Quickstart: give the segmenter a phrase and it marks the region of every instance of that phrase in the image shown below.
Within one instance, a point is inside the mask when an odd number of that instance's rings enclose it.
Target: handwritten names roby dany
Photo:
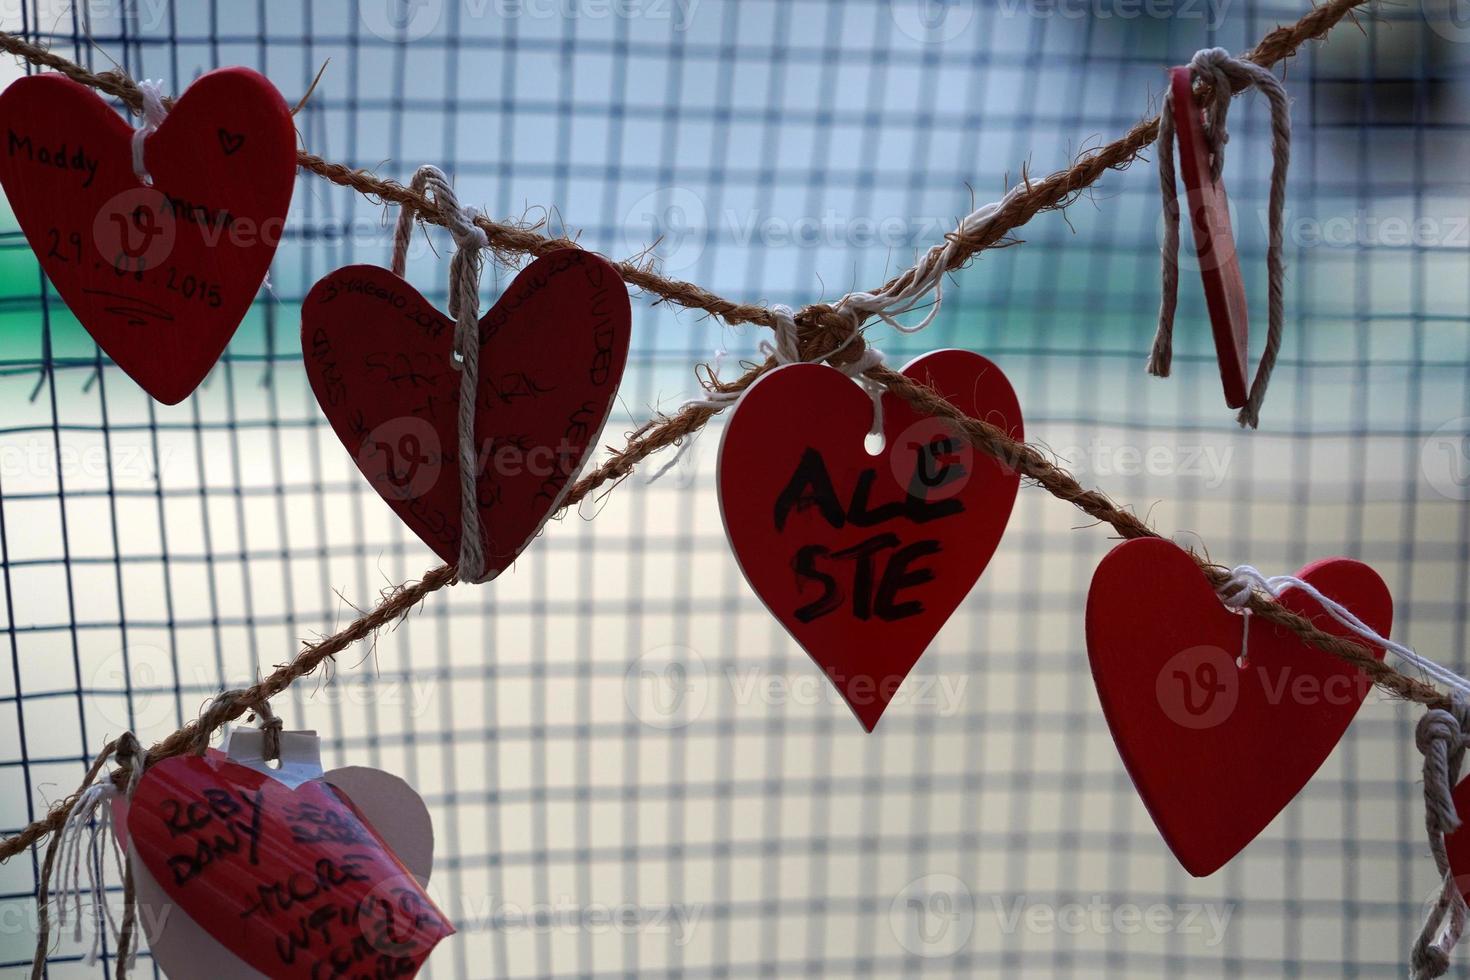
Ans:
[[[420,885],[342,792],[316,778],[292,789],[264,772],[212,755],[171,757],[151,766],[126,808],[129,846],[173,903],[227,949],[262,974],[283,980],[413,976],[436,944],[454,930]]]

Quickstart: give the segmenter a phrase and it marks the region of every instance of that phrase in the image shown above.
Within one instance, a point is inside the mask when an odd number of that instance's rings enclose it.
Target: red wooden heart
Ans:
[[[718,477],[721,508],[733,549],[749,583],[774,615],[831,679],[867,731],[872,730],[910,669],[986,567],[1004,531],[1020,481],[1017,472],[980,453],[939,419],[921,416],[895,394],[883,396],[885,446],[875,457],[864,446],[873,411],[867,393],[840,372],[820,364],[794,364],[775,369],[752,385],[741,398],[722,438]],[[1004,374],[986,358],[964,350],[940,350],[916,359],[902,373],[935,389],[972,417],[986,419],[1022,439],[1022,411]]]
[[[414,878],[345,796],[321,780],[310,780],[293,789],[266,774],[220,757],[181,756],[164,759],[147,770],[127,808],[127,837],[134,852],[172,901],[202,928],[252,968],[278,980],[313,980],[321,976],[413,976],[437,943],[455,930]]]
[[[1464,779],[1453,788],[1452,799],[1456,812],[1462,822],[1461,829],[1445,836],[1446,852],[1449,860],[1450,872],[1462,896],[1470,902],[1470,779]]]
[[[1191,875],[1208,876],[1248,845],[1300,791],[1334,749],[1372,685],[1362,672],[1259,617],[1250,617],[1247,661],[1238,666],[1243,636],[1242,618],[1223,605],[1190,554],[1164,539],[1137,539],[1117,545],[1098,566],[1089,591],[1086,617],[1089,658],[1102,709],[1129,775],[1168,845]],[[1353,612],[1382,636],[1389,636],[1393,599],[1373,568],[1348,558],[1332,558],[1310,564],[1296,576]],[[1281,594],[1281,605],[1310,618],[1322,631],[1352,636],[1304,592],[1293,587]]]
[[[1211,180],[1210,169],[1211,156],[1205,139],[1202,114],[1193,97],[1191,71],[1187,66],[1171,68],[1172,102],[1179,150],[1180,174],[1186,186],[1190,217],[1227,406],[1240,408],[1247,400],[1248,304],[1231,225],[1227,195],[1222,181]]]
[[[529,264],[481,321],[480,390],[474,427],[479,454],[478,497],[487,571],[498,575],[528,545],[568,491],[608,415],[626,361],[632,315],[627,291],[614,266],[583,249],[564,249]],[[451,365],[454,324],[401,278],[380,267],[361,265],[339,269],[318,282],[303,301],[302,340],[310,383],[323,412],[367,479],[407,525],[447,563],[458,559],[461,528],[457,452],[458,371]]]
[[[90,89],[53,73],[22,78],[0,93],[0,118],[6,123],[6,152],[0,155],[0,180],[25,237],[60,296],[109,357],[155,399],[173,405],[193,391],[213,367],[259,290],[281,236],[295,178],[295,134],[290,113],[279,93],[263,76],[244,68],[224,68],[203,75],[192,84],[145,143],[145,167],[153,183],[146,186],[133,171],[131,127]]]

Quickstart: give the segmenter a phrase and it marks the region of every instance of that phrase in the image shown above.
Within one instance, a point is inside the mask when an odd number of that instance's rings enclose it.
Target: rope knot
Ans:
[[[1268,207],[1268,327],[1264,351],[1236,420],[1243,427],[1258,427],[1260,409],[1279,353],[1284,325],[1284,211],[1291,138],[1289,99],[1282,83],[1271,70],[1248,60],[1235,58],[1225,49],[1216,47],[1197,51],[1188,64],[1193,99],[1203,100],[1204,136],[1210,153],[1209,176],[1214,184],[1220,181],[1224,164],[1224,149],[1229,140],[1227,118],[1233,95],[1255,86],[1270,103],[1272,161]],[[1166,378],[1170,372],[1179,275],[1180,211],[1176,181],[1174,147],[1176,132],[1174,87],[1167,86],[1158,123],[1158,174],[1163,206],[1164,227],[1161,243],[1161,298],[1157,328],[1147,366],[1149,374]]]
[[[1270,585],[1258,570],[1248,565],[1240,565],[1230,570],[1226,579],[1216,590],[1223,604],[1237,611],[1247,611],[1257,585],[1267,592],[1271,591]]]
[[[1424,714],[1416,727],[1415,738],[1416,747],[1420,753],[1427,756],[1442,742],[1447,753],[1463,742],[1463,724],[1449,711],[1442,709],[1431,709]]]
[[[794,318],[797,329],[797,345],[800,360],[811,361],[823,360],[835,367],[847,367],[861,360],[868,349],[860,331],[861,315],[857,310],[838,308],[828,304],[812,304],[802,309]]]

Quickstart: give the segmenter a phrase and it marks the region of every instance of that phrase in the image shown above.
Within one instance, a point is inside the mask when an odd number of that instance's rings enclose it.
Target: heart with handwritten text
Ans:
[[[632,314],[627,291],[616,269],[608,261],[581,249],[564,249],[542,256],[517,275],[502,297],[480,320],[480,375],[474,422],[477,498],[487,572],[502,572],[532,540],[569,491],[608,415],[626,362]],[[459,373],[451,355],[454,324],[401,278],[377,266],[359,265],[337,270],[316,283],[303,302],[302,341],[308,377],[324,414],[368,481],[407,525],[446,562],[457,562],[461,535],[458,436]]]
[[[135,172],[132,151],[133,129],[90,89],[54,73],[21,78],[0,93],[0,116],[5,126],[5,152],[0,154],[0,181],[27,241],[61,298],[109,357],[157,401],[173,405],[189,395],[210,372],[258,293],[281,237],[295,179],[296,139],[291,114],[279,93],[262,75],[236,66],[209,72],[193,82],[144,143],[143,163],[150,185]]]
[[[1169,847],[1191,875],[1208,876],[1246,847],[1293,799],[1331,754],[1372,686],[1365,673],[1259,616],[1243,617],[1226,608],[1191,555],[1168,540],[1144,537],[1117,545],[1096,568],[1086,606],[1086,636],[1092,672],[1103,712],[1129,775]],[[1295,576],[1349,610],[1381,636],[1389,636],[1393,598],[1373,568],[1345,557],[1311,563]],[[1353,636],[1303,589],[1287,588],[1278,601],[1329,634]]]
[[[822,364],[802,363],[777,368],[754,383],[740,399],[721,443],[718,478],[720,502],[728,536],[746,578],[767,607],[833,682],[866,731],[871,731],[918,659],[987,566],[1004,532],[1020,481],[1016,470],[978,451],[940,418],[922,415],[896,394],[883,394],[883,448],[875,454],[866,445],[874,409],[867,393],[841,372]],[[902,373],[938,391],[968,415],[993,423],[1018,440],[1023,437],[1020,404],[1002,371],[985,358],[965,350],[941,350],[917,358]]]
[[[282,980],[308,980],[327,975],[412,977],[438,942],[455,930],[413,876],[344,793],[318,778],[291,788],[270,775],[215,754],[165,758],[149,768],[126,807],[126,840],[136,858],[182,912],[235,956],[263,975]]]

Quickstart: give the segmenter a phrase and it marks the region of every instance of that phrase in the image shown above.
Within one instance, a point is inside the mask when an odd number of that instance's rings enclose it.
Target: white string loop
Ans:
[[[1310,597],[1334,620],[1371,645],[1382,648],[1419,670],[1430,679],[1470,698],[1470,681],[1451,670],[1417,653],[1410,648],[1380,635],[1344,606],[1324,594],[1305,580],[1289,575],[1266,576],[1253,566],[1244,563],[1232,569],[1226,582],[1216,590],[1222,601],[1233,609],[1245,610],[1255,589],[1277,598],[1288,588],[1298,589]]]
[[[138,88],[142,101],[142,117],[139,125],[133,132],[131,142],[132,162],[135,175],[143,184],[151,186],[153,182],[145,166],[145,141],[162,123],[168,114],[162,100],[161,81],[143,80],[138,83]]]

